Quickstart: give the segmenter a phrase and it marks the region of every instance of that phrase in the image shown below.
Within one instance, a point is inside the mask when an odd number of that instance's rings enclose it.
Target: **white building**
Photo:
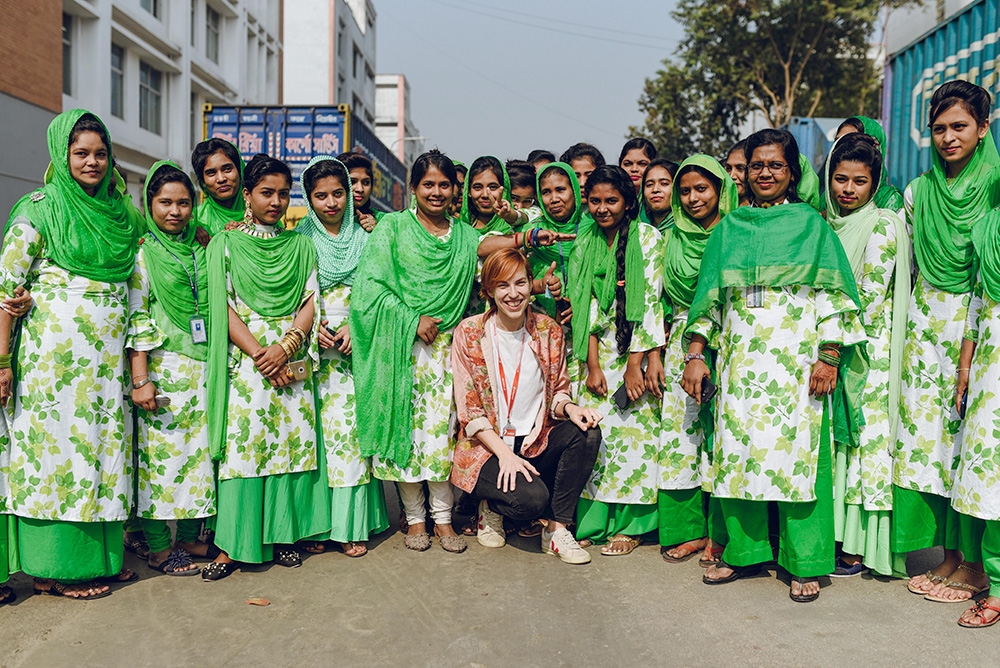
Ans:
[[[890,14],[886,26],[885,37],[886,53],[890,55],[897,52],[964,8],[974,2],[974,0],[925,0],[922,4],[906,8],[893,10]]]
[[[424,141],[412,120],[410,109],[410,86],[404,74],[376,74],[376,119],[375,130],[378,137],[385,145],[391,149],[408,170],[416,159],[424,150]]]
[[[63,0],[63,109],[82,107],[94,111],[107,124],[115,144],[115,156],[136,202],[147,170],[157,160],[168,158],[189,169],[191,149],[202,137],[202,105],[207,102],[226,105],[272,105],[282,103],[279,84],[282,54],[281,17],[283,0]]]
[[[370,128],[376,125],[376,12],[370,0],[290,0],[284,3],[283,16],[286,39],[283,66],[283,99],[287,105],[321,105],[350,104],[352,113],[360,117]]]

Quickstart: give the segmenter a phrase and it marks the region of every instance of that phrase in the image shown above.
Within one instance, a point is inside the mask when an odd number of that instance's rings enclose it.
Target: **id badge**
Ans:
[[[762,286],[759,285],[747,286],[746,301],[747,308],[760,308],[764,306],[764,291]]]
[[[207,343],[207,335],[206,322],[204,316],[198,315],[190,317],[190,329],[193,343],[198,344],[202,344]]]
[[[503,434],[503,439],[506,444],[513,449],[516,436],[516,430],[512,424],[508,423],[505,428]]]

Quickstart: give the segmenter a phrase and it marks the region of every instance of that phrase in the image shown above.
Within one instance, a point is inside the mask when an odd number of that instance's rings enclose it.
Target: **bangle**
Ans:
[[[143,387],[151,382],[151,379],[146,375],[141,381],[137,383],[133,382],[132,386],[133,390],[137,390]]]
[[[697,360],[705,361],[706,359],[705,355],[700,353],[686,353],[683,358],[685,364],[689,363],[690,361]]]
[[[838,368],[840,364],[840,358],[821,351],[818,355],[818,360],[835,368]]]
[[[514,241],[515,245],[515,248],[520,247],[521,244],[519,240],[519,232],[515,232],[513,236]]]
[[[9,353],[0,355],[0,369],[7,369],[11,368],[12,362],[12,354]]]
[[[964,371],[971,371],[971,368],[960,368],[956,371],[960,373]],[[2,356],[0,356],[0,365],[2,365]],[[5,368],[1,366],[0,366],[0,368]]]

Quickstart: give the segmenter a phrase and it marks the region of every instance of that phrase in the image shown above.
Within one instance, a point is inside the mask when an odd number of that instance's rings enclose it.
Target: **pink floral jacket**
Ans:
[[[497,379],[495,375],[493,335],[491,329],[485,326],[485,313],[462,320],[454,331],[451,358],[455,396],[459,425],[453,466],[450,479],[454,485],[467,492],[473,492],[481,469],[492,454],[475,436],[478,432],[489,429],[498,431],[496,401]],[[521,455],[528,458],[535,457],[546,449],[549,433],[557,419],[553,410],[560,403],[571,400],[563,330],[553,319],[529,309],[525,320],[530,348],[537,356],[545,384],[545,397],[533,428],[523,441]]]

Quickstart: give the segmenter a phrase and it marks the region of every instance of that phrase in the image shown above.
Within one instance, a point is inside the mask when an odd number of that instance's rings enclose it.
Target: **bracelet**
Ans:
[[[971,368],[960,368],[956,371],[960,373],[964,371],[971,371]],[[3,356],[0,356],[0,368],[6,368],[2,366],[2,362]]]
[[[700,353],[686,353],[683,359],[685,364],[689,363],[690,361],[697,360],[705,361],[706,359],[705,355]]]
[[[146,375],[141,381],[137,383],[133,382],[132,386],[133,390],[137,390],[143,387],[151,382],[151,379]]]
[[[826,353],[821,351],[818,355],[818,359],[819,361],[836,368],[840,366],[840,358]]]
[[[11,368],[12,362],[12,354],[9,353],[0,355],[0,369],[7,369]]]

